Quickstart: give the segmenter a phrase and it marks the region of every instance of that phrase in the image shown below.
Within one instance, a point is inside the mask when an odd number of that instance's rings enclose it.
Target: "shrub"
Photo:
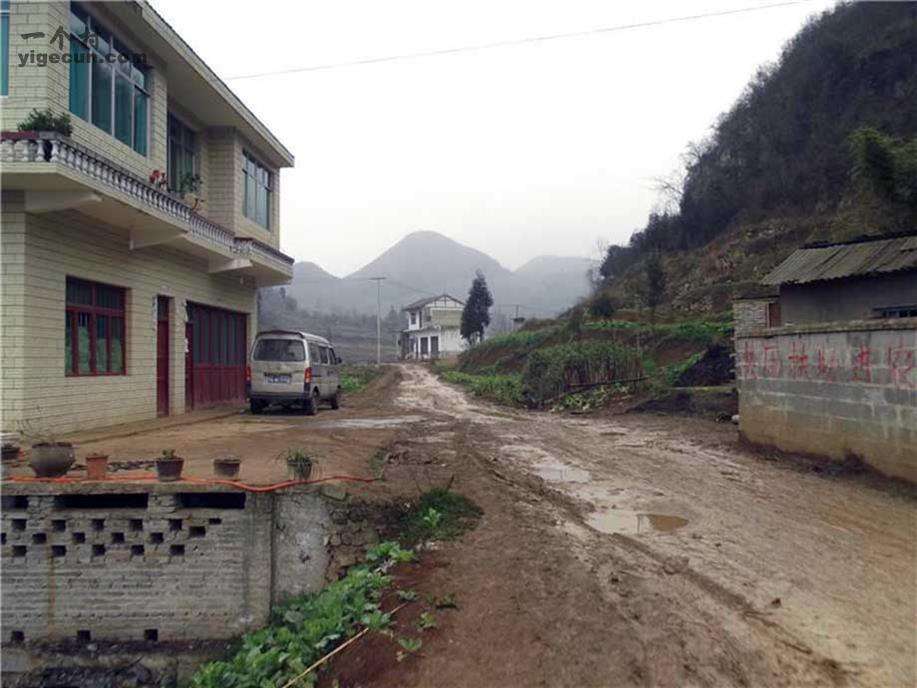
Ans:
[[[608,342],[576,342],[543,348],[531,353],[522,376],[523,393],[531,405],[540,406],[560,396],[574,388],[588,385],[632,380],[642,376],[643,368],[639,355],[632,349]]]

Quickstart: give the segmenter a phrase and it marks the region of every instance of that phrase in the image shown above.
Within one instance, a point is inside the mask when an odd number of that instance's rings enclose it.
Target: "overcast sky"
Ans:
[[[311,260],[340,277],[363,265],[412,230],[432,229],[488,253],[511,269],[540,254],[594,256],[597,241],[625,242],[658,200],[653,179],[675,171],[686,145],[707,135],[718,114],[730,107],[759,66],[772,60],[809,17],[833,5],[822,0],[732,15],[456,54],[251,79],[231,79],[239,75],[593,29],[771,4],[749,0],[657,0],[627,3],[604,0],[373,0],[221,2],[217,14],[213,4],[186,0],[152,0],[159,11],[296,156],[296,167],[281,174],[281,248],[299,260]]]

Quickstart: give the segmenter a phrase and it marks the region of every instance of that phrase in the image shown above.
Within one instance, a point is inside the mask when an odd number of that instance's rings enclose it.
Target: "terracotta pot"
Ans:
[[[30,452],[29,465],[38,477],[59,477],[66,474],[75,461],[75,452],[72,444],[64,442],[49,442],[32,445]]]
[[[171,482],[180,480],[183,467],[184,459],[179,457],[171,458],[160,458],[156,460],[156,469],[159,482]]]
[[[237,478],[239,474],[241,461],[237,458],[231,457],[222,457],[213,460],[214,471],[217,476],[223,478],[233,479]]]
[[[103,454],[94,454],[86,457],[87,477],[90,480],[102,480],[106,479],[107,471],[108,456]]]

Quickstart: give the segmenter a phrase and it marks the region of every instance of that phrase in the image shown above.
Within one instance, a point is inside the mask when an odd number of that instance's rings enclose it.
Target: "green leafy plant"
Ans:
[[[389,561],[393,563],[403,563],[412,561],[416,556],[412,550],[402,548],[399,543],[392,541],[387,541],[378,544],[367,549],[366,560],[371,563],[383,561]]]
[[[476,375],[453,370],[442,373],[442,378],[447,382],[466,386],[475,396],[489,399],[509,406],[520,406],[523,402],[521,376],[517,374],[507,375]]]
[[[409,601],[413,601],[417,599],[417,595],[416,591],[407,589],[405,590],[398,590],[397,595],[399,599],[406,602]]]
[[[176,457],[176,449],[163,449],[161,455],[161,459],[166,460],[174,460]]]
[[[443,514],[431,506],[421,517],[422,520],[426,526],[432,530],[435,530],[439,525],[442,519]]]
[[[382,557],[372,563],[352,567],[343,578],[330,584],[320,592],[297,597],[274,610],[270,625],[244,636],[236,652],[228,659],[210,662],[201,667],[191,679],[191,688],[264,687],[281,686],[304,672],[307,667],[365,627],[378,632],[387,632],[391,619],[390,613],[381,612],[380,603],[383,591],[391,586],[391,578],[383,572],[395,560]],[[395,543],[383,543],[374,549],[377,555],[384,551],[395,553],[405,552]],[[302,677],[300,685],[314,685],[316,678],[313,673]]]
[[[181,193],[198,193],[200,189],[202,181],[200,175],[188,172],[180,177],[177,190]]]
[[[436,628],[438,624],[434,615],[430,612],[421,612],[418,622],[418,627],[421,631]]]
[[[33,109],[25,119],[17,125],[18,131],[52,131],[68,137],[72,135],[72,125],[70,115],[66,113],[55,114],[50,108],[43,110]]]
[[[342,391],[349,394],[359,392],[371,382],[380,376],[383,371],[381,367],[365,365],[346,365],[341,367],[340,374],[340,383]]]
[[[399,637],[397,641],[400,646],[406,651],[410,653],[418,652],[422,646],[422,640],[418,638]]]

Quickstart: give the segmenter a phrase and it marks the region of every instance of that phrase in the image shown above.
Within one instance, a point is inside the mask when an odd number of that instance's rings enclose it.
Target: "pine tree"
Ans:
[[[475,344],[483,338],[484,330],[490,323],[489,309],[493,304],[493,299],[487,286],[485,278],[482,272],[478,270],[472,284],[462,313],[460,333],[463,338],[471,344]]]

